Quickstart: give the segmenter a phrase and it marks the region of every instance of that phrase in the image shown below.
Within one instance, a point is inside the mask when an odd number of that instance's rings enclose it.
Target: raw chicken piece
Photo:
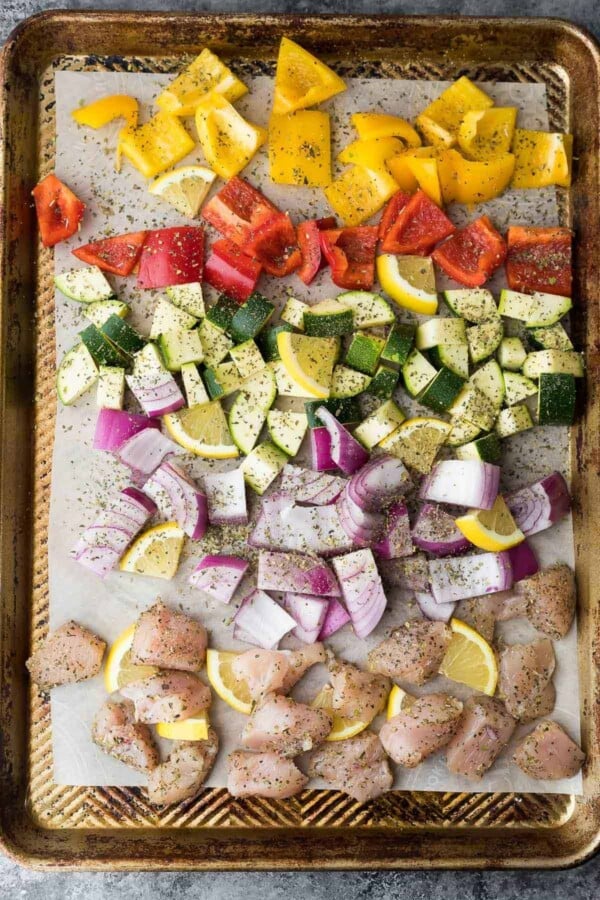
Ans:
[[[216,732],[211,728],[205,741],[179,741],[175,742],[166,761],[156,767],[149,775],[147,788],[150,801],[157,805],[168,805],[195,797],[201,789],[216,759],[219,744]]]
[[[239,654],[232,663],[232,672],[236,678],[245,682],[248,686],[252,699],[258,700],[267,693],[288,693],[295,684],[299,681],[309,668],[318,663],[325,662],[326,657],[323,644],[316,643],[294,651],[279,651],[256,649]]]
[[[561,639],[567,634],[573,621],[576,603],[576,590],[573,572],[567,564],[556,564],[515,585],[515,591],[524,598],[527,604],[526,613],[528,619],[535,628],[554,639]]]
[[[393,778],[389,763],[378,736],[370,731],[365,731],[350,739],[325,744],[311,753],[308,759],[308,774],[312,777],[322,777],[333,788],[344,792],[360,803],[376,798],[392,787]]]
[[[332,718],[322,709],[313,708],[281,695],[268,695],[259,706],[254,709],[242,733],[241,742],[245,748],[261,752],[272,751],[290,757],[311,749],[326,738],[332,728]]]
[[[534,728],[517,747],[513,759],[526,775],[536,779],[553,780],[572,777],[579,771],[585,759],[585,754],[563,729],[559,724],[551,720],[544,720]]]
[[[522,721],[529,721],[549,712],[548,706],[554,701],[554,689],[548,690],[555,667],[555,657],[552,643],[547,637],[525,644],[516,644],[505,647],[500,654],[498,693],[504,699],[507,710],[513,717]]]
[[[169,608],[161,600],[140,615],[137,621],[131,649],[131,663],[138,665],[151,665],[162,668],[182,670],[192,672],[200,670],[204,664],[207,641],[207,632],[202,624],[186,614]]]
[[[493,764],[510,739],[516,726],[516,721],[507,712],[503,704],[494,698],[483,696],[472,696],[466,700],[462,718],[457,729],[446,748],[446,762],[450,772],[478,780]]]
[[[389,637],[369,653],[368,658],[370,669],[398,680],[403,680],[416,685],[421,685],[438,672],[452,635],[451,629],[444,622],[419,619],[406,621],[402,627],[394,629]]]
[[[350,664],[333,660],[329,667],[332,691],[331,698],[331,708],[340,716],[348,718],[357,718],[369,724],[384,707],[390,688],[390,684],[388,678],[364,671]]]
[[[471,598],[460,601],[455,610],[455,616],[473,628],[489,642],[493,640],[495,628],[495,623],[499,618],[499,609],[502,608],[505,591],[492,594]]]
[[[92,728],[92,739],[102,750],[128,765],[142,772],[153,770],[159,763],[159,756],[150,730],[146,725],[135,722],[133,703],[128,701],[122,702],[107,700],[96,714]]]
[[[120,689],[121,694],[134,702],[136,720],[148,724],[163,722],[173,722],[191,717],[199,711],[210,707],[211,693],[209,688],[193,674],[174,670],[164,670],[157,674],[128,684]]]
[[[106,647],[106,643],[86,628],[71,620],[61,626],[47,637],[41,647],[27,660],[26,664],[32,679],[40,688],[49,689],[60,685],[79,682],[94,677],[100,670]]]
[[[309,780],[296,766],[292,760],[284,758],[273,752],[255,753],[238,750],[228,756],[228,791],[234,797],[257,796],[266,798],[281,799],[291,797],[303,790]]]
[[[430,755],[446,745],[458,727],[463,708],[461,701],[445,693],[434,693],[417,699],[408,707],[383,725],[379,733],[379,737],[385,751],[395,762],[408,768],[414,768]]]

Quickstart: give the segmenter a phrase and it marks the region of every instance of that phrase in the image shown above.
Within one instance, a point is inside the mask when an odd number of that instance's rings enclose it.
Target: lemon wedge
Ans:
[[[469,541],[477,547],[487,551],[496,552],[508,549],[522,542],[526,537],[516,524],[502,496],[498,495],[494,504],[490,510],[471,509],[464,515],[455,520],[457,527]]]
[[[106,691],[111,694],[127,684],[157,674],[158,669],[153,666],[131,664],[130,652],[136,624],[132,624],[120,634],[111,646],[106,661],[104,671],[104,682]]]
[[[122,558],[119,567],[121,571],[170,580],[176,573],[185,538],[185,534],[175,521],[159,524],[149,529],[138,536]]]
[[[277,336],[277,344],[282,364],[290,378],[311,396],[324,399],[329,397],[331,380],[334,364],[338,354],[338,344],[336,340],[330,338],[310,337],[289,332],[280,332]]]
[[[357,718],[344,718],[337,715],[331,708],[332,688],[330,685],[325,685],[311,703],[311,707],[322,709],[329,713],[332,717],[333,722],[331,730],[325,741],[332,742],[339,741],[356,736],[367,728],[369,723]]]
[[[415,417],[406,420],[394,431],[378,444],[381,448],[401,459],[404,463],[422,474],[428,474],[440,448],[444,443],[452,429],[451,425],[443,420],[432,417]]]
[[[218,400],[211,403],[198,405],[169,414],[163,417],[166,428],[170,436],[189,452],[201,457],[217,459],[233,458],[238,456],[239,452],[230,435],[226,417]]]
[[[158,722],[156,728],[158,736],[172,740],[191,741],[199,741],[208,739],[208,730],[209,724],[206,715],[203,714],[175,722]]]
[[[452,634],[451,640],[439,670],[441,674],[454,681],[465,684],[474,689],[490,696],[495,693],[498,677],[498,670],[496,657],[493,649],[487,641],[476,631],[461,620],[453,618],[450,623]]]
[[[432,315],[436,313],[438,305],[438,298],[436,290],[435,274],[431,258],[414,256],[397,256],[390,254],[382,254],[377,257],[377,271],[380,284],[383,289],[398,305],[421,314]]]
[[[392,719],[406,708],[414,698],[405,691],[399,685],[393,685],[388,698],[386,714],[388,720]]]
[[[206,656],[206,669],[209,682],[219,697],[232,708],[241,713],[248,715],[252,712],[253,702],[247,684],[234,676],[231,665],[238,654],[234,652],[208,649]]]
[[[216,176],[214,172],[203,166],[193,165],[175,168],[156,179],[148,189],[150,193],[163,199],[183,215],[192,218],[197,216],[201,206],[207,195]]]

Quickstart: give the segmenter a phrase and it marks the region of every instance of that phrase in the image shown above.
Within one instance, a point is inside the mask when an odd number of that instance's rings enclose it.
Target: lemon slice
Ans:
[[[446,440],[452,428],[450,424],[434,417],[416,417],[407,420],[379,444],[381,448],[400,458],[404,463],[422,474],[428,474],[440,448]]]
[[[333,367],[338,354],[338,344],[336,340],[330,338],[310,337],[289,332],[280,332],[277,337],[277,344],[282,364],[291,379],[307,392],[309,396],[325,399],[329,397]]]
[[[253,702],[246,682],[236,678],[232,670],[232,664],[238,653],[208,649],[206,656],[206,669],[209,682],[219,697],[236,711],[249,715],[252,710]]]
[[[464,515],[455,520],[457,527],[469,541],[477,547],[487,551],[495,552],[508,549],[522,542],[525,538],[523,532],[519,529],[502,496],[498,495],[494,504],[490,510],[471,509]]]
[[[494,694],[498,678],[498,670],[496,657],[493,649],[487,641],[476,631],[461,620],[452,618],[450,624],[453,634],[439,671],[449,679],[465,684],[474,689],[490,696]]]
[[[406,256],[397,256],[390,254],[382,254],[377,257],[377,271],[380,284],[384,291],[401,306],[415,312],[427,315],[433,315],[437,312],[438,302],[433,264],[430,257]]]
[[[409,706],[411,702],[414,698],[405,691],[399,685],[393,685],[388,698],[386,714],[388,720],[393,718]]]
[[[206,715],[203,714],[175,722],[168,723],[164,722],[157,723],[156,729],[158,736],[172,740],[191,741],[199,741],[208,739],[208,730],[209,724]]]
[[[357,718],[344,718],[337,715],[331,708],[332,687],[329,685],[325,685],[310,704],[314,708],[319,708],[328,712],[332,717],[333,722],[331,730],[325,741],[332,742],[344,740],[355,736],[367,728],[369,723]]]
[[[126,684],[152,676],[158,672],[157,667],[144,665],[133,665],[130,660],[130,651],[136,624],[132,624],[120,634],[111,647],[106,660],[104,672],[104,681],[106,692],[111,693],[117,691]]]
[[[183,215],[193,218],[197,216],[201,206],[208,193],[217,174],[206,167],[194,165],[179,167],[157,178],[148,189],[150,193],[161,198],[167,202]]]
[[[170,580],[176,573],[185,537],[183,530],[174,521],[157,525],[142,533],[133,543],[122,558],[119,566],[122,571]]]
[[[195,455],[207,458],[220,459],[233,458],[238,456],[239,452],[230,435],[226,417],[218,400],[208,404],[199,405],[163,416],[163,420],[170,436],[184,448]]]

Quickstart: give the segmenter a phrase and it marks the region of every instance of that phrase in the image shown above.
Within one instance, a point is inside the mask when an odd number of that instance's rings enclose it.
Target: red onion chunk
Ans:
[[[245,483],[242,471],[239,468],[226,472],[203,475],[203,482],[208,504],[208,517],[211,525],[243,525],[248,523],[248,514]]]
[[[351,618],[354,631],[359,638],[365,638],[374,630],[384,613],[387,603],[380,576],[371,549],[362,549],[333,560],[334,569],[338,577],[346,607]]]
[[[293,498],[281,492],[276,492],[263,498],[259,513],[248,539],[249,545],[256,548],[263,548],[290,549],[281,546],[284,542],[283,527],[280,515],[283,509],[295,507]]]
[[[263,500],[261,511],[248,541],[251,546],[272,550],[295,551],[302,553],[330,556],[352,549],[352,542],[342,527],[338,513],[334,506],[309,507],[295,505],[291,498],[284,494],[278,493]]]
[[[293,636],[307,644],[315,643],[319,637],[329,606],[329,600],[321,596],[303,595],[285,592],[282,603],[284,607],[290,614],[297,624],[292,632]]]
[[[146,373],[143,378],[137,375],[127,375],[126,379],[128,386],[144,411],[149,416],[162,416],[176,411],[185,405],[185,399],[175,379],[171,373],[165,369],[152,373]]]
[[[338,631],[351,621],[349,613],[343,605],[337,599],[333,598],[329,600],[327,611],[318,637],[318,640],[323,641]]]
[[[141,506],[149,515],[153,515],[157,510],[156,504],[142,491],[134,487],[126,487],[121,493],[132,501],[136,505]]]
[[[400,459],[390,455],[379,455],[372,458],[353,475],[350,481],[349,488],[350,495],[354,501],[366,511],[381,511],[400,499],[411,486],[411,478],[406,468]]]
[[[321,505],[327,505],[334,502],[341,493],[346,483],[343,478],[289,464],[287,464],[282,471],[281,490],[294,498],[295,502],[302,504]]]
[[[388,560],[380,558],[378,565],[382,578],[386,586],[397,588],[409,592],[429,592],[430,587],[428,563],[426,557],[420,552],[408,558],[400,558]]]
[[[424,592],[415,593],[415,598],[418,605],[423,616],[431,620],[438,621],[448,622],[454,613],[457,604],[455,602],[443,603],[438,603],[430,593]]]
[[[329,432],[325,426],[320,426],[310,430],[310,439],[312,468],[317,472],[321,472],[338,468],[331,455],[331,438]]]
[[[481,509],[491,509],[497,497],[500,477],[500,467],[477,460],[444,460],[436,464],[422,485],[420,493],[421,499]]]
[[[174,519],[189,537],[195,540],[200,540],[204,535],[208,526],[208,509],[206,496],[186,474],[174,464],[169,462],[163,462],[144,485],[144,490],[154,500],[160,511],[167,519]]]
[[[506,551],[509,556],[513,573],[513,582],[515,583],[535,575],[539,570],[539,565],[536,557],[529,543],[526,540]]]
[[[226,604],[231,601],[249,566],[247,561],[238,557],[223,555],[206,555],[200,561],[189,578],[189,583],[210,596],[214,599]]]
[[[153,418],[120,410],[103,408],[98,412],[93,445],[93,449],[115,453],[127,439],[148,428],[160,429],[160,422],[157,418]]]
[[[453,517],[440,507],[427,503],[419,511],[412,533],[412,540],[418,548],[438,557],[458,554],[468,549],[471,545],[458,528]]]
[[[564,478],[559,472],[555,471],[539,481],[512,493],[505,497],[506,502],[517,525],[526,536],[530,536],[545,530],[557,522],[569,513],[571,508],[571,500],[569,490]]]
[[[404,503],[395,503],[388,511],[386,530],[386,534],[373,548],[379,558],[390,559],[408,556],[415,552],[411,536],[408,509]]]
[[[152,428],[148,428],[128,438],[117,451],[116,456],[122,463],[126,465],[138,476],[150,476],[161,463],[165,457],[178,451],[177,445],[157,430]]]
[[[434,559],[429,561],[429,571],[432,595],[438,603],[448,603],[509,589],[513,582],[512,570],[508,552],[493,553],[489,552],[457,558]]]
[[[346,474],[351,475],[367,462],[369,458],[369,454],[365,449],[336,418],[326,407],[320,406],[315,412],[328,430],[331,441],[331,460]]]
[[[290,591],[294,594],[310,594],[323,597],[341,597],[340,589],[333,572],[326,562],[316,558],[298,553],[286,553],[274,551],[261,550],[259,554],[257,577],[257,585],[259,589],[285,592]]]
[[[253,591],[244,598],[234,617],[234,622],[239,639],[266,649],[275,649],[284,635],[293,630],[296,626],[295,620],[271,597],[263,591],[257,589]],[[245,637],[240,637],[240,628]]]
[[[343,527],[353,544],[360,547],[368,547],[378,542],[384,534],[386,522],[385,516],[382,512],[377,513],[363,510],[350,496],[348,484],[336,503],[336,507]]]

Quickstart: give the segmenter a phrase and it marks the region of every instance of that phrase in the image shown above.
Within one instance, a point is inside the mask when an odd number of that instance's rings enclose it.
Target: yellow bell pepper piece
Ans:
[[[247,93],[248,89],[215,54],[206,47],[196,58],[156,99],[156,104],[162,109],[178,116],[193,115],[197,106],[212,90],[222,95],[232,103]]]
[[[398,138],[388,137],[386,138],[360,139],[346,146],[337,157],[338,161],[345,165],[357,165],[368,169],[377,171],[385,168],[386,160],[397,155],[403,151],[404,146]]]
[[[451,149],[439,152],[438,169],[444,203],[456,202],[467,204],[475,204],[490,200],[500,195],[509,186],[515,166],[515,157],[509,153],[486,161],[475,161],[467,160],[456,150]]]
[[[346,90],[346,84],[334,71],[306,50],[288,38],[283,37],[280,45],[275,80],[273,115],[279,115],[316,105]]]
[[[512,147],[516,160],[512,186],[516,188],[537,188],[552,185],[567,187],[571,185],[571,168],[573,139],[571,134],[551,133],[516,128]]]
[[[194,149],[195,143],[181,123],[179,119],[161,110],[147,123],[136,128],[127,128],[122,130],[119,137],[119,149],[145,177],[152,178],[179,162]]]
[[[435,158],[437,150],[433,147],[420,147],[402,153],[387,160],[387,167],[397,183],[399,189],[408,193],[412,193],[418,189],[419,183],[408,162],[413,159],[422,159]]]
[[[456,143],[456,138],[459,126],[466,113],[472,110],[479,110],[486,109],[495,105],[493,100],[464,75],[451,85],[418,116],[416,120],[417,126],[426,139],[435,146],[450,147]]]
[[[442,196],[440,180],[438,170],[438,162],[436,158],[429,158],[409,157],[406,161],[407,166],[415,178],[419,187],[429,196],[431,200],[439,206],[442,206]]]
[[[484,160],[503,155],[510,152],[517,118],[517,108],[511,107],[495,107],[484,110],[473,110],[466,113],[459,127],[457,134],[457,139],[460,149],[464,155],[473,160]]]
[[[330,115],[320,111],[301,110],[290,114],[272,117],[269,124],[269,155],[270,175],[274,183],[318,187],[325,187],[331,183]]]
[[[135,128],[138,120],[138,103],[136,99],[127,95],[109,95],[91,103],[73,110],[71,114],[73,119],[79,124],[96,129],[100,128],[117,118],[122,118],[126,120],[127,126]]]
[[[419,134],[405,119],[392,115],[376,113],[356,113],[351,116],[351,120],[361,140],[367,140],[377,138],[396,137],[401,139],[410,147],[419,147],[422,143]]]
[[[262,144],[268,139],[266,130],[245,120],[240,114],[221,94],[211,93],[196,109],[195,120],[200,144],[206,160],[211,168],[224,179],[228,179],[239,173],[249,162]]]
[[[359,166],[354,166],[347,169],[323,191],[329,203],[338,216],[349,226],[356,226],[368,220],[384,206],[388,199],[396,193],[398,189],[396,182],[388,172],[369,170]]]

